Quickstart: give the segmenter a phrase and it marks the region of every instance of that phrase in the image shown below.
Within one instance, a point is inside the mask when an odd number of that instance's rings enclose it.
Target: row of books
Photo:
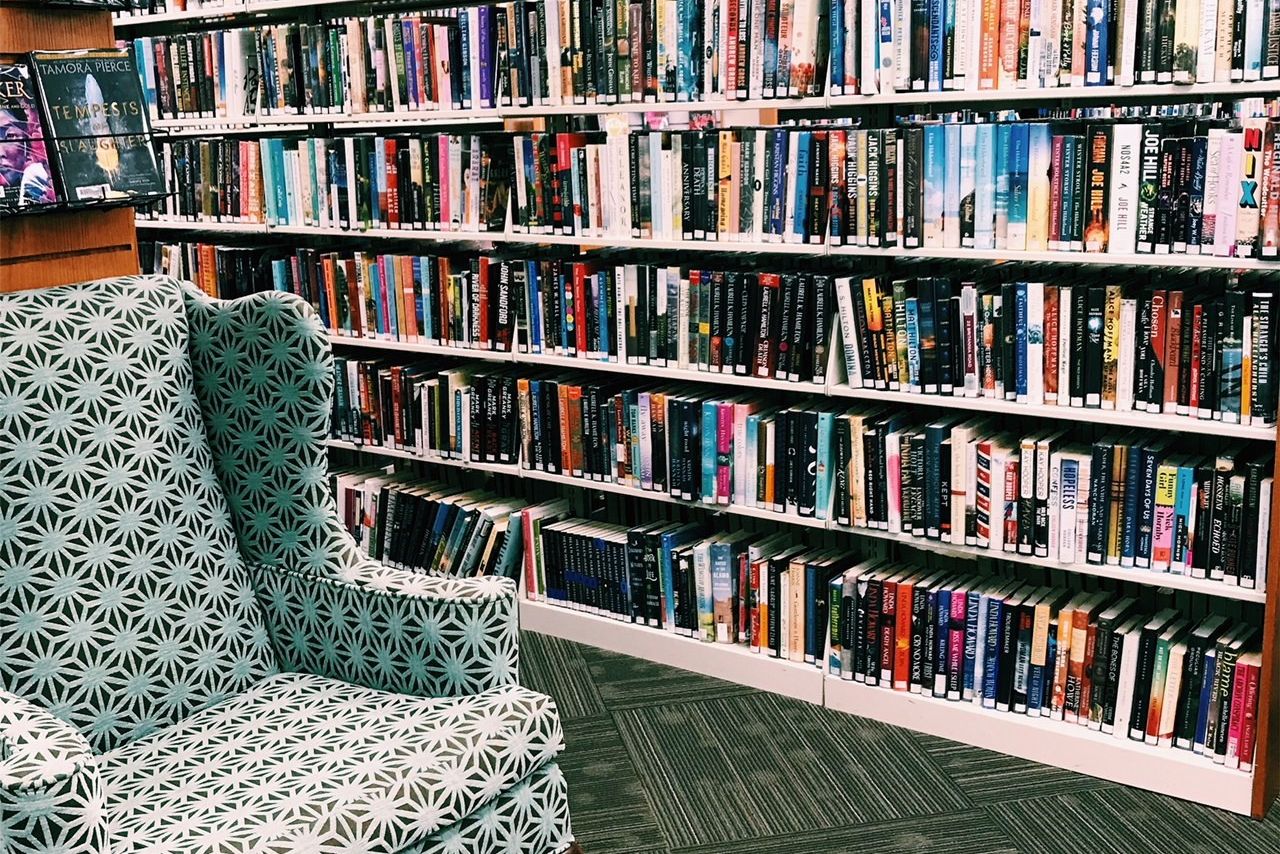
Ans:
[[[1280,25],[1274,0],[1185,2],[1170,0],[1123,0],[1110,4],[1080,0],[1037,0],[1022,5],[996,0],[829,0],[607,0],[517,0],[503,3],[368,17],[348,17],[311,24],[286,23],[191,34],[136,38],[133,43],[154,117],[251,117],[260,113],[279,114],[481,109],[508,106],[727,101],[862,93],[1245,81],[1280,78]]]
[[[138,243],[140,270],[145,273],[169,276],[194,283],[210,296],[222,299],[234,299],[254,293],[274,289],[271,272],[264,262],[262,249],[224,246],[207,243],[171,243],[143,240]]]
[[[358,136],[300,139],[172,138],[159,142],[159,153],[167,181],[177,191],[151,211],[152,216],[191,221],[247,222],[349,229],[388,228],[503,232],[511,183],[511,140],[501,133],[480,134],[427,134],[390,137]]]
[[[1022,403],[1173,414],[1267,427],[1275,423],[1277,400],[1272,368],[1275,356],[1274,328],[1278,281],[1268,273],[1242,280],[1238,276],[1189,278],[1184,286],[1165,278],[1157,287],[1134,275],[1117,277],[1117,284],[1095,284],[1097,276],[1045,271],[1062,284],[1031,281],[954,282],[949,278],[835,277],[835,301],[839,312],[844,363],[850,386],[949,396],[985,397]]]
[[[161,153],[170,182],[182,191],[162,209],[167,217],[360,230],[371,228],[492,231],[666,240],[823,244],[879,247],[1280,257],[1280,119],[1250,118],[1225,126],[1217,122],[929,122],[879,130],[816,126],[629,133],[491,133],[244,140],[177,139],[163,143]]]
[[[986,397],[1025,404],[1160,413],[1262,427],[1274,426],[1278,395],[1273,374],[1278,279],[1271,274],[1202,273],[1165,280],[1156,288],[1132,270],[1105,286],[1083,273],[1033,267],[1016,274],[975,270],[974,279],[863,277],[808,271],[772,272],[753,259],[738,259],[737,269],[672,266],[605,257],[524,259],[482,255],[428,256],[299,249],[232,274],[229,260],[252,266],[253,252],[204,244],[158,244],[158,256],[146,269],[189,277],[213,294],[222,280],[234,294],[272,288],[297,294],[312,303],[325,327],[336,336],[495,351],[570,356],[585,360],[675,368],[819,385],[826,384],[837,311],[845,383],[850,387],[958,397]]]
[[[1264,447],[1231,445],[1212,453],[1146,433],[1111,433],[1092,439],[1055,428],[1018,430],[996,419],[955,414],[903,413],[882,406],[847,410],[827,402],[792,404],[755,393],[727,396],[701,386],[631,386],[625,379],[578,378],[566,373],[531,374],[517,366],[447,368],[342,358],[336,362],[333,436],[350,441],[411,451],[426,459],[467,460],[612,483],[714,506],[734,505],[977,549],[1042,558],[1066,565],[1116,566],[1209,579],[1251,588],[1264,586],[1270,529],[1271,456]]]
[[[510,524],[514,514],[529,507],[528,503],[481,490],[469,490],[443,482],[423,480],[409,473],[339,468],[329,474],[339,518],[364,555],[398,569],[457,577],[481,575],[512,575],[523,558],[521,526]]]
[[[964,570],[925,570],[882,558],[861,559],[840,549],[799,545],[786,535],[748,532],[713,533],[696,523],[659,522],[637,527],[580,519],[561,519],[536,523],[527,533],[525,584],[527,596],[560,606],[650,626],[707,642],[742,645],[759,654],[825,668],[831,677],[952,702],[970,702],[998,712],[1045,718],[1160,747],[1194,751],[1211,761],[1248,772],[1253,766],[1261,658],[1257,627],[1218,614],[1195,619],[1172,607],[1153,609],[1136,597],[1041,586],[1006,577],[976,575]]]
[[[0,212],[7,213],[64,202],[78,202],[152,195],[162,191],[141,90],[130,53],[106,48],[102,50],[54,51],[0,55]]]

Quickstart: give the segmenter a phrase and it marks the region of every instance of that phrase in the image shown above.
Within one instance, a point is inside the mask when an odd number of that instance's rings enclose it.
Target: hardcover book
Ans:
[[[0,57],[0,211],[7,212],[35,205],[50,204],[58,200],[52,177],[43,126],[37,104],[35,87],[27,61],[19,57]]]

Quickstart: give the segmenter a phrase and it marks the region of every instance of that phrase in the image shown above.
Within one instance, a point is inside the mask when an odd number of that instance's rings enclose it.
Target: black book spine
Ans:
[[[1086,558],[1088,563],[1099,565],[1105,564],[1107,532],[1108,528],[1114,446],[1106,439],[1094,444],[1092,453],[1086,539]]]
[[[797,502],[798,514],[803,517],[813,517],[815,513],[816,499],[818,450],[817,446],[818,422],[818,412],[804,411],[792,415],[799,415],[802,443],[800,450],[799,491]]]

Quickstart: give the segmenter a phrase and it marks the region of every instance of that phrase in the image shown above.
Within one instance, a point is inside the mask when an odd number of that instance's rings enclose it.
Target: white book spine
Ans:
[[[1078,496],[1079,463],[1075,455],[1054,454],[1058,459],[1051,474],[1056,474],[1058,483],[1058,504],[1050,504],[1050,518],[1057,517],[1059,521],[1053,529],[1058,536],[1050,536],[1051,556],[1066,564],[1074,564],[1076,560],[1076,507]]]
[[[1110,232],[1107,251],[1113,254],[1131,254],[1136,251],[1138,186],[1138,167],[1140,156],[1142,125],[1121,123],[1112,127],[1112,155],[1108,207],[1108,221]]]
[[[861,49],[859,66],[860,70],[860,84],[861,94],[872,95],[879,93],[879,56],[880,36],[876,24],[879,20],[879,0],[847,0],[860,3],[859,16],[860,27],[858,32]]]
[[[1044,284],[1040,282],[1029,282],[1027,286],[1027,404],[1034,406],[1044,405]]]
[[[1116,411],[1132,411],[1134,407],[1134,374],[1137,303],[1135,299],[1124,299],[1121,304],[1120,325],[1120,350],[1118,355],[1117,368]]]
[[[1200,0],[1199,30],[1198,51],[1196,61],[1196,83],[1210,83],[1215,81],[1217,53],[1218,17],[1218,3],[1223,2],[1231,2],[1231,0]]]

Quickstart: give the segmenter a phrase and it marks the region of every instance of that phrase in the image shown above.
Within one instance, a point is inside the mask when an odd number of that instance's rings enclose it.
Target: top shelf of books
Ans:
[[[1033,0],[1012,16],[1001,12],[1001,0],[894,1],[881,21],[878,5],[863,0],[620,0],[603,4],[527,0],[447,9],[425,2],[355,4],[347,0],[146,0],[155,11],[116,17],[138,35],[142,27],[208,20],[238,29],[138,38],[135,45],[150,58],[161,45],[185,57],[191,40],[213,40],[214,79],[248,57],[261,61],[265,87],[278,83],[281,112],[356,113],[408,108],[416,84],[437,109],[523,109],[533,113],[588,113],[635,110],[778,108],[801,110],[876,107],[1118,101],[1247,97],[1280,94],[1280,36],[1267,4],[1206,0],[1198,5],[1143,3],[1139,0]],[[268,14],[315,6],[314,23]]]

